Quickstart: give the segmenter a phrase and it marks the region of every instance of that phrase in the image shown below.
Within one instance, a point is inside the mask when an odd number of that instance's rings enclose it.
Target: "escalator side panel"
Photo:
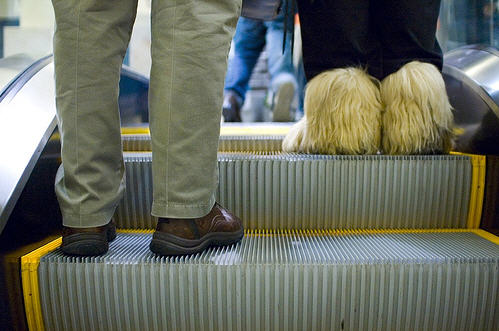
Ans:
[[[493,48],[476,45],[470,45],[453,50],[445,54],[444,59],[443,74],[450,102],[454,110],[454,117],[457,128],[456,151],[479,154],[490,154],[499,155],[499,146],[497,142],[499,138],[499,52]]]
[[[54,130],[56,125],[54,85],[46,82],[53,82],[53,65],[49,64],[36,73],[15,95],[11,100],[4,100],[0,105],[0,148],[2,155],[0,162],[0,208],[0,232],[3,230],[12,211],[42,151]]]

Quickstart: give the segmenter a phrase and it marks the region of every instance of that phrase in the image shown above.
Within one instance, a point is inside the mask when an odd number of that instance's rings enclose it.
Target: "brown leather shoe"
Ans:
[[[229,245],[240,241],[244,235],[244,232],[241,220],[232,214],[217,203],[216,202],[211,211],[204,217],[193,219],[182,219],[160,218],[150,246],[151,251],[160,255],[178,255],[195,254],[213,245],[218,246]]]
[[[100,227],[83,228],[63,227],[62,235],[62,243],[61,248],[64,253],[69,255],[86,256],[92,256],[104,254],[108,251],[109,245],[108,243],[112,241],[116,238],[116,224],[111,220],[108,224]]]

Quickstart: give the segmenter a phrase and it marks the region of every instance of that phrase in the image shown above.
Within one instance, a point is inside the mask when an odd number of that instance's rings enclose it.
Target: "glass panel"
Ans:
[[[55,25],[51,0],[0,0],[0,58],[16,55],[24,54],[31,58],[36,59],[52,53],[52,38]],[[472,44],[484,44],[490,46],[499,47],[499,0],[441,0],[441,6],[437,36],[444,52],[448,51],[463,45]],[[151,0],[138,0],[138,7],[137,16],[128,51],[124,63],[140,74],[148,77],[151,63],[150,52],[150,16]],[[300,52],[295,50],[295,63],[298,63]],[[299,33],[295,33],[298,38]]]
[[[52,44],[53,33],[55,26],[53,9],[51,0],[0,0],[0,58],[21,54],[25,54],[35,59],[51,54],[53,49]],[[151,62],[150,57],[150,21],[149,17],[151,0],[139,0],[137,18],[135,23],[129,50],[124,62],[140,73],[148,76]]]
[[[54,20],[51,0],[0,0],[0,58],[21,53],[33,56],[43,56],[52,53],[52,36],[54,28]],[[479,43],[499,48],[499,1],[487,0],[442,0],[437,36],[443,50],[447,51],[463,45]],[[139,0],[139,8],[130,46],[130,50],[125,62],[141,73],[148,75],[150,64],[150,25],[149,16],[151,0]]]
[[[444,52],[448,51],[461,46],[471,44],[482,44],[497,47],[499,46],[499,31],[498,27],[499,21],[499,1],[485,0],[442,0],[441,5],[437,36]]]
[[[26,54],[34,58],[38,58],[52,53],[52,36],[54,28],[54,23],[53,12],[50,0],[0,0],[0,57],[5,57],[20,54]]]

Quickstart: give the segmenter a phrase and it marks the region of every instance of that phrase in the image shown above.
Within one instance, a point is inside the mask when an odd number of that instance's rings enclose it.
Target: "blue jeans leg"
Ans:
[[[264,23],[267,29],[266,38],[268,61],[268,69],[271,79],[271,86],[274,91],[277,89],[276,83],[284,74],[288,80],[292,80],[296,84],[296,80],[295,76],[291,49],[292,45],[291,40],[292,36],[294,15],[291,14],[287,17],[285,50],[283,54],[284,23],[285,17],[283,10],[275,20],[266,22]]]
[[[264,22],[256,20],[240,17],[236,29],[233,41],[235,54],[233,58],[229,60],[225,81],[225,91],[234,91],[241,97],[243,101],[247,90],[250,77],[254,67],[265,44],[265,37],[266,29]]]

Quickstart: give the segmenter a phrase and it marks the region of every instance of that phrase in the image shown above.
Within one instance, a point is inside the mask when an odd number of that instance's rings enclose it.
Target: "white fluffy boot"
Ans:
[[[385,107],[382,119],[383,127],[383,136],[382,141],[384,153],[389,154],[425,154],[448,153],[452,144],[452,128],[453,116],[442,76],[438,69],[432,64],[414,61],[405,65],[396,72],[386,77],[381,84],[381,97]]]
[[[293,126],[283,142],[283,151],[290,152],[321,154],[374,154],[380,149],[381,129],[381,111],[382,107],[377,81],[362,70],[357,68],[343,68],[324,72],[315,77],[308,83],[305,94],[304,106],[305,116]]]

